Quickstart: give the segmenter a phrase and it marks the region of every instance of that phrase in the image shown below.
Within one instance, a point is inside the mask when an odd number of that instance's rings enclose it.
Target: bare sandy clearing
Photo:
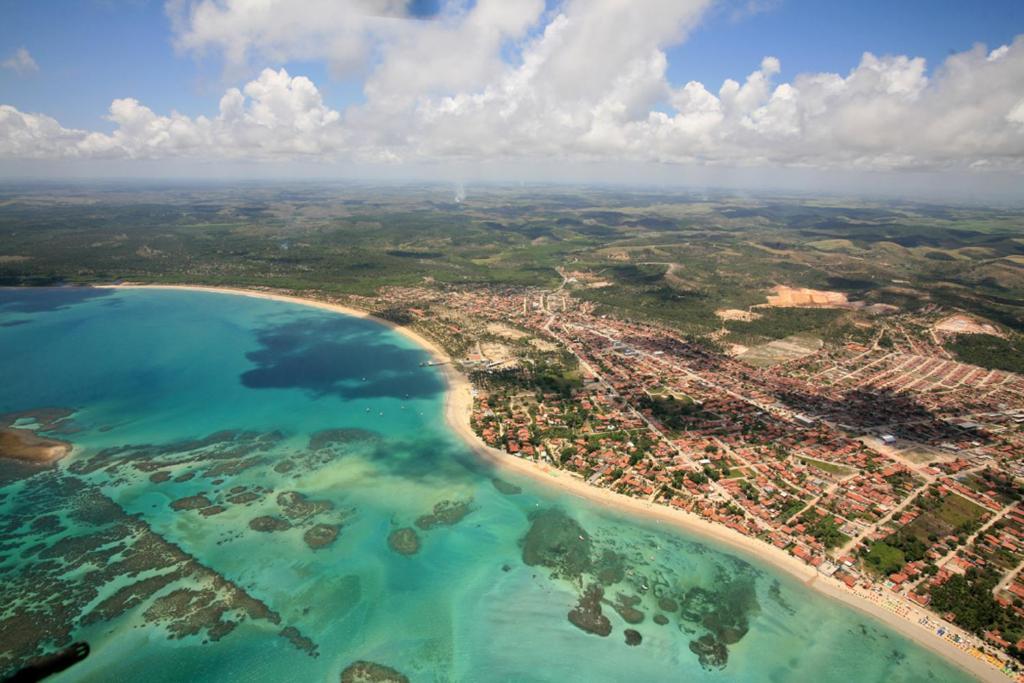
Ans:
[[[735,320],[748,322],[763,317],[759,314],[748,310],[732,309],[719,309],[715,311],[716,316],[723,320]]]
[[[771,290],[774,293],[767,296],[767,302],[769,306],[780,307],[845,307],[850,305],[846,295],[840,292],[816,290],[805,288],[794,288],[783,285],[778,285]]]
[[[935,331],[958,334],[985,334],[1001,336],[999,330],[993,325],[976,320],[969,316],[961,314],[955,314],[937,322],[934,326]]]

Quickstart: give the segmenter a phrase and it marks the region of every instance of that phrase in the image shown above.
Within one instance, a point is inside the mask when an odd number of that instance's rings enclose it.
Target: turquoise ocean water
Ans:
[[[6,422],[72,442],[76,451],[53,468],[35,472],[5,461],[0,468],[0,671],[7,671],[33,653],[83,638],[93,647],[91,656],[55,681],[334,681],[357,659],[386,665],[415,681],[961,681],[969,678],[947,662],[866,617],[809,590],[787,576],[695,538],[616,514],[483,465],[443,424],[444,380],[436,368],[419,367],[428,355],[404,337],[374,323],[296,305],[244,297],[179,291],[0,290],[0,413],[20,413]],[[626,628],[638,632],[640,644],[626,644]],[[584,631],[568,619],[573,619],[606,636]]]

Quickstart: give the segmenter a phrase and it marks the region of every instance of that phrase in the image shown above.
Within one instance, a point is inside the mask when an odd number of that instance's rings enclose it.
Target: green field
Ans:
[[[985,509],[973,502],[957,494],[949,494],[939,500],[932,497],[925,497],[925,511],[901,530],[903,534],[913,536],[924,543],[929,544],[932,537],[953,534],[970,534],[980,525],[980,521],[986,513]]]
[[[853,473],[854,471],[847,467],[833,463],[807,458],[799,458],[804,465],[810,466],[828,473],[842,477]]]
[[[855,311],[793,308],[757,309],[763,317],[749,322],[719,320],[714,311],[762,305],[771,287],[785,285],[843,292],[852,301],[893,304],[911,312],[929,304],[964,310],[1013,330],[1024,331],[1024,246],[1019,237],[1024,211],[773,196],[736,198],[724,193],[699,196],[680,191],[557,186],[507,187],[491,185],[472,186],[464,203],[453,203],[451,186],[436,184],[379,185],[310,182],[187,185],[27,183],[0,185],[0,285],[134,281],[313,289],[333,294],[373,295],[386,286],[475,287],[559,286],[558,268],[587,273],[610,286],[571,285],[574,296],[594,302],[602,312],[668,324],[687,334],[701,336],[724,330],[717,341],[755,346],[801,334],[834,343],[870,339],[873,319]],[[1020,341],[960,337],[951,348],[960,358],[987,366],[1020,369]]]

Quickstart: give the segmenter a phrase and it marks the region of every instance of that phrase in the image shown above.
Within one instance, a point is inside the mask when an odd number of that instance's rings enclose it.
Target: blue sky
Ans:
[[[113,98],[134,97],[161,114],[175,110],[192,115],[213,113],[225,87],[241,83],[225,80],[222,63],[215,53],[204,58],[176,53],[172,45],[170,25],[162,2],[151,0],[32,0],[4,0],[0,5],[0,60],[22,47],[28,49],[41,70],[22,76],[0,69],[0,100],[23,111],[48,113],[67,127],[107,130],[111,126],[103,119]],[[1024,28],[1024,3],[1020,0],[916,0],[839,2],[816,0],[761,0],[752,4],[739,0],[714,6],[684,44],[669,49],[668,80],[675,86],[696,79],[715,92],[726,77],[741,81],[767,54],[780,58],[784,80],[802,72],[832,71],[844,74],[857,65],[863,51],[925,57],[931,69],[951,51],[964,51],[979,42],[992,47],[1011,42]],[[326,104],[338,109],[361,98],[361,84],[355,79],[334,80],[322,61],[262,65],[288,68],[291,73],[309,76],[322,91]],[[415,0],[414,11],[427,15],[436,10],[437,0]]]
[[[858,178],[886,188],[917,177],[938,192],[970,185],[1022,197],[1024,169],[1024,0],[859,0],[407,0],[404,11],[389,0],[0,0],[0,176],[220,174],[415,177],[443,174],[496,179],[623,178],[640,181],[719,179],[734,174],[774,183],[785,171],[802,187],[832,174],[843,186]]]
[[[180,109],[198,112],[209,108],[213,93],[203,93],[203,84],[210,78],[219,79],[219,73],[189,57],[177,56],[172,47],[168,21],[160,2],[101,2],[93,0],[70,2],[4,0],[0,25],[0,55],[6,57],[20,47],[27,48],[40,67],[38,72],[22,76],[8,71],[0,72],[0,85],[4,101],[24,111],[45,112],[71,127],[97,127],[113,99],[130,96],[143,99],[160,110]]]
[[[740,0],[714,9],[688,41],[670,52],[669,79],[677,83],[696,79],[716,89],[727,76],[738,80],[754,69],[764,55],[780,58],[783,78],[788,79],[798,73],[828,71],[844,74],[856,65],[864,51],[882,54],[902,54],[926,58],[930,68],[939,63],[950,53],[968,50],[974,43],[985,43],[991,48],[1011,42],[1014,36],[1024,31],[1024,2],[1017,0],[763,0],[753,4],[765,9],[755,14],[743,13],[747,3]]]

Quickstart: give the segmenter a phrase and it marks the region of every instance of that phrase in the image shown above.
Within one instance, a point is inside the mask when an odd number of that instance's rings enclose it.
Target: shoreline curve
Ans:
[[[446,383],[444,411],[447,424],[480,459],[500,469],[513,471],[547,488],[579,497],[593,503],[617,510],[626,515],[640,516],[657,524],[664,523],[698,538],[716,541],[745,559],[769,565],[793,577],[805,586],[877,620],[919,645],[926,648],[981,681],[1004,683],[1011,679],[993,666],[946,642],[907,619],[893,614],[834,579],[826,576],[780,549],[688,512],[634,498],[590,485],[564,471],[522,459],[486,445],[472,430],[471,417],[473,402],[472,388],[467,376],[455,369],[448,354],[435,343],[409,328],[374,316],[367,311],[340,304],[300,296],[253,289],[197,285],[125,284],[97,285],[98,289],[151,289],[205,292],[250,297],[295,304],[373,321],[405,337],[427,350],[438,362]],[[932,620],[940,621],[933,613]]]

